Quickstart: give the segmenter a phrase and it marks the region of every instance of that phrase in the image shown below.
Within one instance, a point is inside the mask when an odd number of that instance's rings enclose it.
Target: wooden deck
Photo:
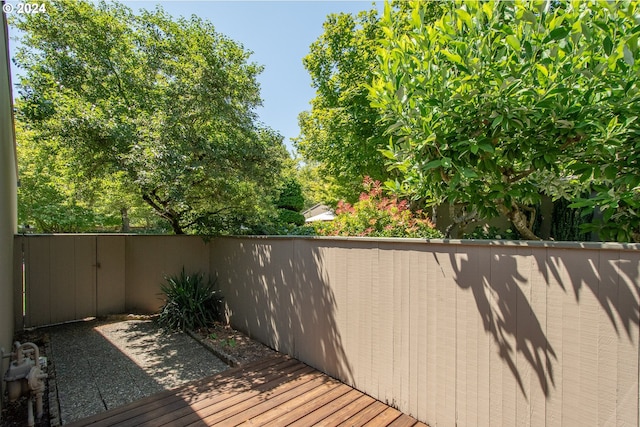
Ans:
[[[162,392],[135,402],[73,423],[67,426],[204,426],[220,425],[225,426],[365,426],[427,426],[414,419],[292,358],[281,356],[252,363],[240,368],[232,369],[208,378],[168,391]]]

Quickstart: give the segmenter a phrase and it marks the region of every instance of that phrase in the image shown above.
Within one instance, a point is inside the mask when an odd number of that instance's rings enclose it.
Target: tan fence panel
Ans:
[[[97,312],[97,278],[98,264],[96,260],[98,255],[97,248],[97,236],[78,236],[74,239],[75,247],[75,258],[76,262],[75,269],[75,297],[76,303],[75,307],[76,313],[76,318],[84,318],[96,316]]]
[[[130,312],[149,313],[156,313],[163,304],[160,288],[166,276],[179,274],[183,267],[187,273],[200,272],[208,276],[209,256],[209,247],[201,237],[194,236],[127,235],[125,239],[125,276],[126,280],[125,291],[125,309]]]
[[[23,278],[24,274],[23,269],[23,248],[26,244],[26,240],[21,236],[14,236],[13,255],[13,302],[14,324],[14,330],[22,330],[24,326],[23,323],[25,318],[23,318],[25,309],[23,305],[24,304],[23,287]]]
[[[125,290],[126,284],[125,267],[126,263],[125,248],[125,241],[126,237],[122,235],[102,235],[97,237],[96,248],[97,254],[97,280],[96,297],[97,301],[96,312],[97,316],[102,316],[110,314],[125,313]]]
[[[638,365],[640,254],[637,245],[599,245],[543,244],[460,244],[348,239],[279,239],[217,238],[212,248],[211,267],[220,276],[233,324],[272,345],[428,423],[440,426],[637,425],[639,420]]]
[[[232,325],[274,348],[294,356],[433,426],[507,426],[638,425],[640,418],[639,368],[640,300],[640,245],[528,243],[419,242],[415,240],[292,238],[216,238],[210,244],[195,236],[105,236],[91,237],[32,236],[24,238],[27,288],[27,326],[41,325],[88,313],[92,307],[102,314],[121,309],[152,312],[160,308],[159,288],[166,274],[177,274],[184,264],[186,271],[210,272],[219,279]]]
[[[210,270],[217,278],[227,304],[230,309],[229,315],[241,323],[237,325],[249,335],[284,353],[296,354],[295,335],[300,323],[296,302],[299,292],[293,273],[293,265],[291,261],[294,254],[292,240],[265,241],[260,239],[239,240],[231,239],[217,239],[213,242],[210,263]]]
[[[24,327],[36,327],[95,316],[96,308],[96,237],[87,235],[59,235],[55,236],[24,236],[22,240],[24,244],[26,314],[24,323]]]
[[[141,236],[119,235],[35,235],[21,237],[25,255],[26,306],[25,327],[35,327],[102,315],[123,313],[127,310],[140,313],[152,313],[157,311],[162,304],[160,286],[166,276],[178,274],[184,265],[186,272],[200,272],[208,275],[209,257],[209,248],[202,238],[194,236]]]
[[[25,293],[26,307],[25,322],[25,327],[31,327],[50,324],[52,323],[50,293],[51,295],[50,276],[51,253],[50,250],[50,238],[37,236],[39,237],[30,237],[26,239],[25,250],[25,278],[26,282]]]

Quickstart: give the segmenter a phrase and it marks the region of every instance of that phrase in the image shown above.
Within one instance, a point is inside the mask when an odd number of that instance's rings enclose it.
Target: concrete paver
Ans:
[[[62,425],[94,414],[132,402],[148,395],[217,373],[230,367],[185,333],[165,333],[151,320],[130,320],[117,322],[95,321],[72,323],[48,328],[51,345],[51,356],[55,369]]]

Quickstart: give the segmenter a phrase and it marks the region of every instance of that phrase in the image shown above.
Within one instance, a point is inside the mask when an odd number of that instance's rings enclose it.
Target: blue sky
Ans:
[[[354,13],[373,8],[373,2],[356,0],[348,1],[274,1],[270,0],[254,1],[237,0],[233,1],[201,1],[120,1],[135,11],[141,9],[154,9],[156,4],[160,4],[164,10],[174,16],[190,16],[194,14],[213,23],[217,31],[242,44],[246,49],[254,52],[250,60],[266,67],[259,78],[264,106],[257,111],[262,122],[281,133],[288,148],[292,150],[291,138],[298,136],[297,116],[302,111],[310,109],[309,102],[315,95],[309,75],[302,64],[302,58],[308,53],[310,44],[318,38],[323,32],[322,24],[328,14],[341,12]],[[16,0],[7,3],[18,3]]]

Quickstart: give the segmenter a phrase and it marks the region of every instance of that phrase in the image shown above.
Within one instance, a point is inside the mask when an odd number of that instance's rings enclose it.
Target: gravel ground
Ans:
[[[229,367],[187,334],[179,333],[165,333],[150,319],[112,322],[96,321],[74,323],[48,328],[55,371],[61,422],[65,424],[136,400],[160,391],[177,387],[182,384],[221,372]]]

